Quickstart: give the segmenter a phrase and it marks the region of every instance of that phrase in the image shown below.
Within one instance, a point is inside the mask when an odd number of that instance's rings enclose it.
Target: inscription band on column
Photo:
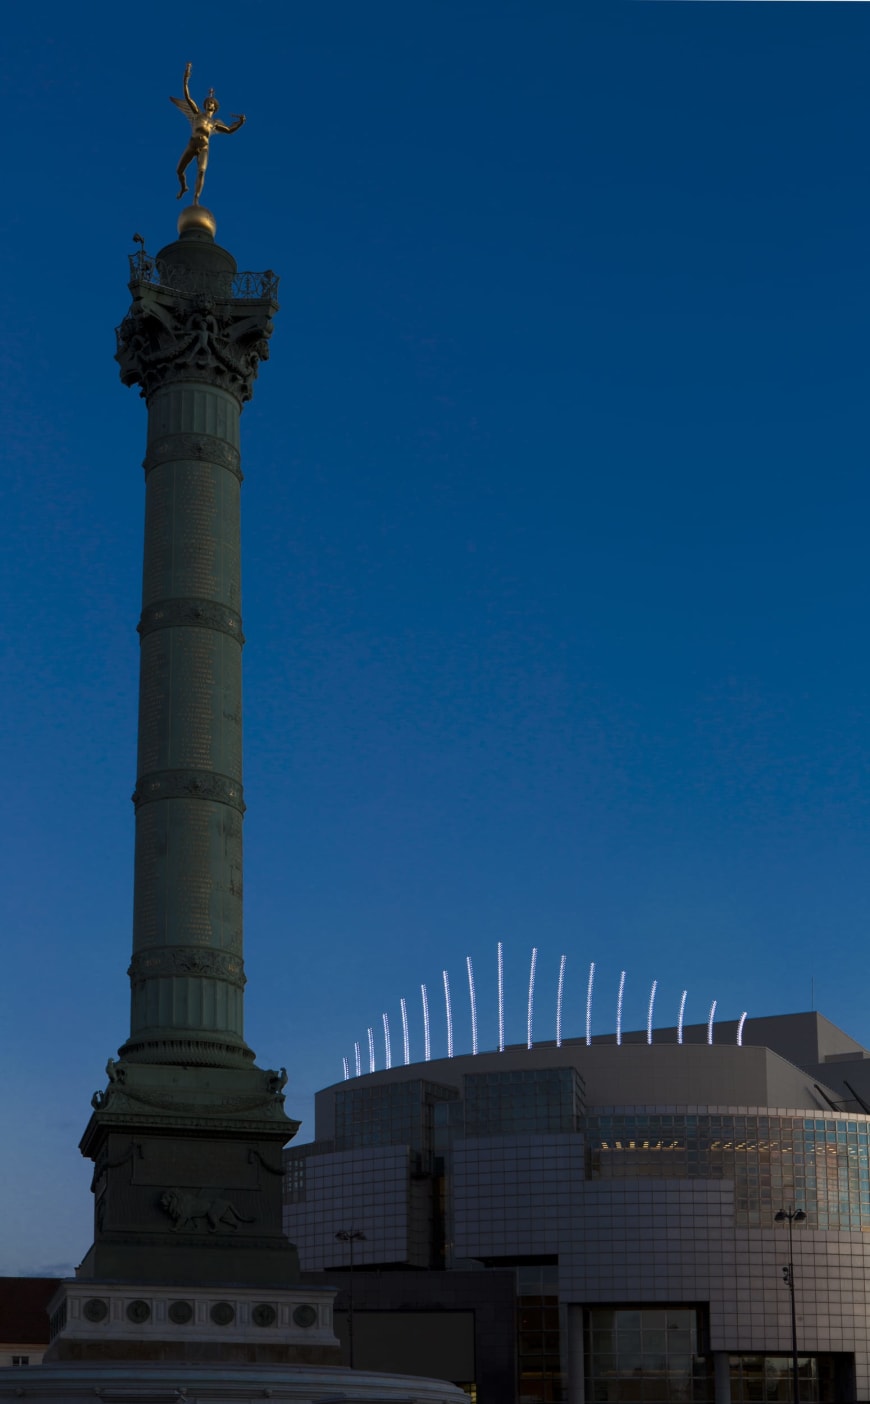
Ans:
[[[140,776],[132,800],[137,808],[150,801],[172,799],[202,799],[226,804],[244,814],[243,788],[240,782],[227,776],[204,770],[187,769],[153,772]]]
[[[190,597],[158,601],[147,606],[143,611],[137,630],[142,638],[159,629],[173,627],[194,627],[207,628],[224,633],[238,641],[240,645],[244,644],[241,616],[235,611],[222,604],[205,598]]]
[[[156,439],[148,445],[143,465],[146,475],[154,468],[164,463],[183,461],[200,461],[228,469],[242,482],[241,458],[238,449],[224,440],[205,433],[176,432]]]

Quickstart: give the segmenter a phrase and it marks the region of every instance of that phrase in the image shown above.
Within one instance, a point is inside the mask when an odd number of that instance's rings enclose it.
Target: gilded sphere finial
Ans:
[[[208,237],[214,239],[216,232],[216,219],[212,212],[202,205],[192,205],[182,209],[179,216],[177,226],[180,238],[190,234]]]

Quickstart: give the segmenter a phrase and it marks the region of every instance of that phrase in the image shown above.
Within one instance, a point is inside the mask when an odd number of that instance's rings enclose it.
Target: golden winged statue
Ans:
[[[198,206],[204,183],[208,159],[210,139],[213,133],[231,134],[239,129],[246,121],[245,115],[229,114],[236,119],[230,127],[216,119],[219,105],[214,95],[214,88],[210,89],[200,109],[190,95],[189,86],[192,64],[188,63],[185,69],[183,85],[184,98],[171,97],[170,101],[186,116],[191,125],[191,136],[178,164],[177,170],[180,186],[177,198],[181,199],[188,189],[185,171],[192,161],[196,159],[197,171],[193,203]]]

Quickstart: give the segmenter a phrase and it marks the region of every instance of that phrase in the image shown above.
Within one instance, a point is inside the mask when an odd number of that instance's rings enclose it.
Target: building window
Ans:
[[[12,1367],[20,1367],[29,1366],[30,1362],[30,1358],[29,1355],[12,1355]]]
[[[587,1177],[593,1179],[660,1178],[730,1180],[734,1183],[736,1224],[745,1227],[769,1226],[778,1207],[789,1201],[801,1206],[806,1212],[809,1229],[860,1230],[870,1228],[870,1118],[849,1118],[839,1115],[798,1116],[707,1114],[637,1114],[591,1114],[586,1120]]]
[[[466,1075],[464,1081],[464,1134],[468,1137],[522,1134],[548,1134],[577,1132],[584,1107],[585,1091],[583,1081],[576,1069],[569,1068],[517,1070]]]
[[[731,1396],[732,1404],[747,1404],[754,1400],[772,1401],[776,1404],[789,1404],[792,1399],[792,1379],[793,1363],[791,1355],[731,1355],[730,1360]],[[821,1404],[835,1398],[834,1385],[834,1369],[828,1358],[799,1355],[798,1360],[799,1392],[800,1404]]]
[[[561,1365],[559,1322],[558,1267],[554,1265],[530,1265],[517,1268],[517,1328],[519,1385],[518,1394],[520,1404],[537,1404],[541,1401],[554,1404],[566,1399],[566,1381]]]
[[[595,1404],[608,1404],[612,1401],[630,1401],[635,1404],[706,1404],[713,1399],[713,1382],[709,1356],[705,1351],[704,1323],[701,1311],[692,1305],[630,1308],[590,1308],[586,1314],[586,1351],[587,1399]]]
[[[296,1157],[291,1154],[286,1156],[285,1163],[285,1203],[295,1204],[306,1201],[306,1161],[304,1157]]]

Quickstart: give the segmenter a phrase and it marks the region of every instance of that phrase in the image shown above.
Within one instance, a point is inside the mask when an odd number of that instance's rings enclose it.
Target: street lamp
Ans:
[[[793,1223],[800,1223],[805,1221],[807,1217],[804,1211],[789,1205],[787,1209],[781,1209],[774,1215],[774,1222],[788,1222],[789,1258],[788,1266],[782,1269],[783,1278],[789,1288],[790,1294],[792,1341],[792,1396],[793,1404],[799,1404],[799,1379],[797,1337],[793,1251]]]
[[[344,1229],[336,1232],[335,1239],[348,1244],[350,1253],[348,1301],[348,1332],[349,1364],[351,1369],[354,1365],[353,1309],[353,1282],[354,1260],[354,1242],[366,1241],[366,1235],[359,1229]]]

